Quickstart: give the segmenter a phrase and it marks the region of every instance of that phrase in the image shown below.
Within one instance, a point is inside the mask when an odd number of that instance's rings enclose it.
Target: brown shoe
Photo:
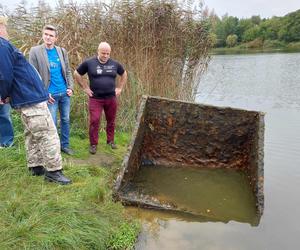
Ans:
[[[97,149],[97,145],[90,145],[89,152],[92,154],[96,154]]]
[[[114,142],[110,142],[106,144],[111,145],[109,146],[113,149],[117,149],[116,143],[115,145]]]

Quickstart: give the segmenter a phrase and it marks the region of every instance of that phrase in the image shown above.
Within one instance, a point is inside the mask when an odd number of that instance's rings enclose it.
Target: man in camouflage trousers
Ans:
[[[25,145],[27,150],[28,166],[32,170],[39,166],[44,166],[51,171],[56,171],[61,169],[62,164],[62,160],[59,148],[60,143],[56,128],[54,125],[54,123],[46,103],[42,102],[35,105],[26,107],[20,108],[21,117],[24,125],[25,137]],[[45,149],[44,151],[40,149]]]
[[[45,180],[51,181],[61,184],[68,184],[72,182],[62,174],[62,162],[60,150],[60,143],[56,128],[47,106],[47,101],[49,96],[39,75],[35,69],[26,59],[23,54],[10,43],[7,39],[8,37],[6,27],[6,18],[0,16],[0,103],[5,103],[9,100],[12,107],[16,109],[20,112],[25,132],[25,143],[29,170],[32,175],[45,175]]]

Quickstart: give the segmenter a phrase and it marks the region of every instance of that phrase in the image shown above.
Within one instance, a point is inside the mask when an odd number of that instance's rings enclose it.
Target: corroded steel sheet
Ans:
[[[141,165],[160,165],[176,167],[211,168],[225,168],[241,170],[248,174],[249,182],[257,199],[257,207],[258,215],[262,216],[264,203],[263,186],[264,179],[263,170],[264,122],[264,114],[260,112],[224,107],[219,107],[148,96],[143,96],[137,118],[137,122],[127,154],[124,159],[121,170],[115,182],[114,194],[115,198],[120,200],[124,203],[155,208],[177,210],[168,204],[162,204],[149,198],[131,197],[119,191],[122,187],[132,180]]]

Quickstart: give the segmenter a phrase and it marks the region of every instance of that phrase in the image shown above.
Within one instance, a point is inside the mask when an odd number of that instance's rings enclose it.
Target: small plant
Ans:
[[[134,246],[136,241],[136,236],[139,232],[140,230],[140,226],[138,223],[134,223],[124,222],[119,227],[112,231],[112,233],[108,243],[107,248],[111,250],[122,250],[127,249],[125,250],[133,249]]]

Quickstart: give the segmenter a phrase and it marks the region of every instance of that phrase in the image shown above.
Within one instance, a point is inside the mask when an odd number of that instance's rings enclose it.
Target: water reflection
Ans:
[[[133,207],[128,207],[128,212],[136,218],[140,218],[144,223],[142,232],[139,237],[136,245],[135,250],[168,249],[180,250],[179,249],[197,250],[226,249],[246,250],[255,249],[267,249],[265,241],[257,237],[258,236],[249,224],[235,222],[231,221],[225,224],[217,221],[207,220],[203,217],[195,216],[179,213],[173,213],[154,210],[150,210]]]

